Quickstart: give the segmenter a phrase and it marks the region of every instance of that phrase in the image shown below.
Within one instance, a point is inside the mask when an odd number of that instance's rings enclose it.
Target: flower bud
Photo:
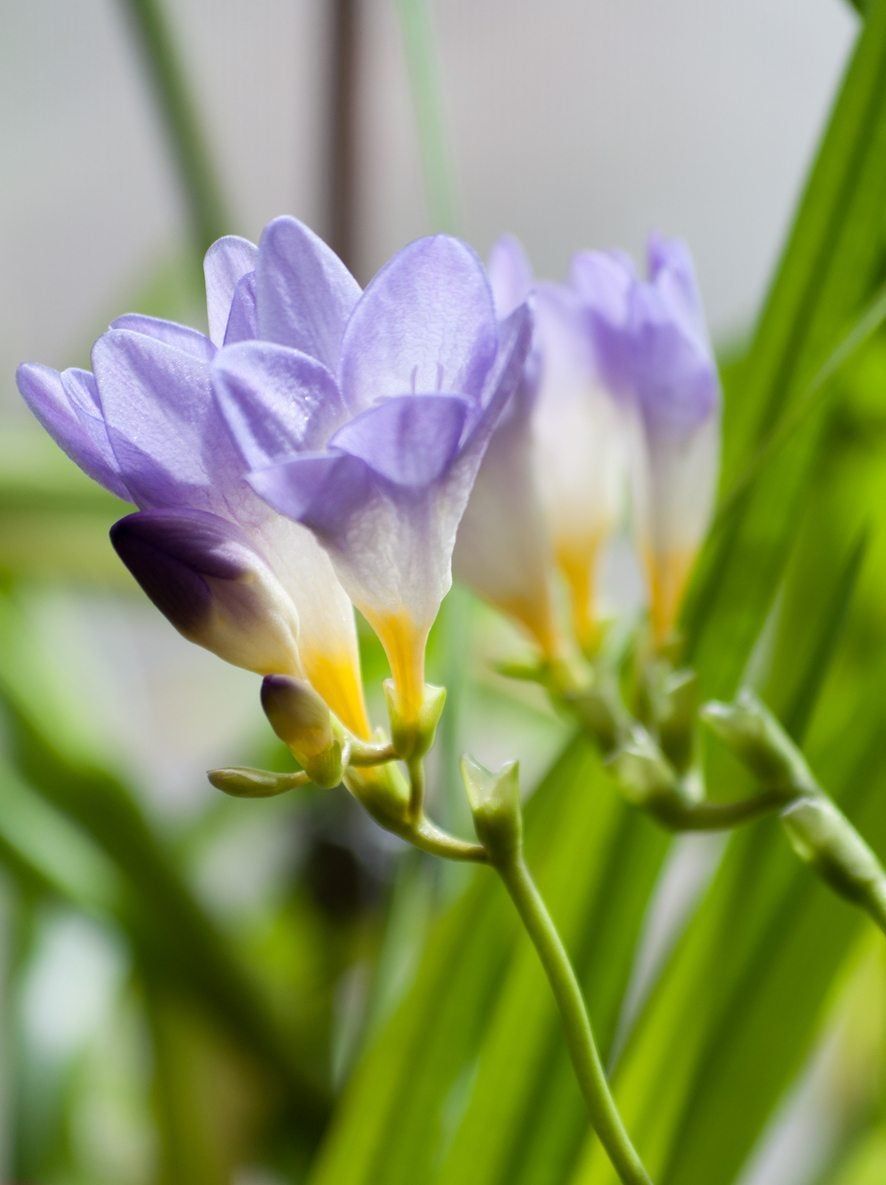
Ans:
[[[399,756],[404,759],[417,758],[427,753],[433,744],[446,699],[446,688],[424,684],[422,702],[417,712],[408,718],[402,716],[397,688],[393,680],[389,679],[382,685],[388,709],[393,744]]]
[[[632,730],[631,736],[613,755],[607,763],[625,798],[634,805],[645,808],[652,808],[680,797],[680,785],[675,773],[648,733],[639,727]]]
[[[776,720],[751,691],[742,692],[734,703],[710,702],[701,709],[701,717],[717,736],[767,789],[783,792],[787,800],[801,793],[816,792],[817,788],[801,754]]]
[[[232,767],[208,771],[208,779],[214,787],[231,796],[245,798],[263,798],[277,796],[305,784],[308,780],[306,774],[301,771],[293,773],[280,773],[245,767]]]
[[[795,852],[836,892],[854,902],[866,905],[878,891],[882,891],[884,872],[876,856],[838,807],[823,795],[800,797],[783,811],[781,819]]]
[[[507,763],[497,772],[491,771],[466,754],[461,763],[461,771],[473,817],[476,833],[492,860],[507,860],[519,852],[522,842],[522,818],[519,788],[519,764],[515,761]]]
[[[342,781],[343,767],[342,746],[328,706],[307,682],[282,675],[270,675],[263,680],[261,694],[262,707],[276,735],[287,745],[294,756],[316,785],[332,789]]]
[[[193,511],[149,510],[126,516],[111,527],[111,541],[118,555],[150,599],[182,635],[235,665],[261,674],[298,672],[297,636],[298,624],[294,604],[267,565],[236,525],[209,513]]]

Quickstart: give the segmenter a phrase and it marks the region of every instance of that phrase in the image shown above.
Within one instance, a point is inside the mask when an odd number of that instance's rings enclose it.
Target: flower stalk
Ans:
[[[462,770],[479,838],[486,849],[490,863],[498,873],[539,956],[560,1013],[565,1039],[592,1125],[623,1185],[651,1185],[651,1180],[623,1124],[606,1077],[578,979],[555,924],[534,881],[524,857],[517,763],[508,763],[495,775],[470,759],[463,760]]]

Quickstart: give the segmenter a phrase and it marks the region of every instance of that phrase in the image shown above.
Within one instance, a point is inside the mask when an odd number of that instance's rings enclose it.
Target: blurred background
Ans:
[[[376,0],[3,1],[0,47],[0,287],[3,313],[0,337],[0,684],[0,1180],[130,1185],[361,1181],[327,1133],[344,1086],[383,1064],[362,1059],[380,1032],[403,1046],[410,994],[420,993],[426,935],[464,903],[465,879],[404,855],[333,795],[256,804],[221,802],[203,778],[207,766],[282,759],[263,731],[253,678],[184,643],[133,589],[108,547],[106,528],[123,511],[70,466],[27,414],[12,379],[18,361],[87,365],[89,345],[116,314],[138,310],[203,325],[198,260],[212,237],[232,231],[255,239],[271,216],[293,212],[336,245],[362,283],[402,243],[438,227],[457,231],[484,254],[503,229],[520,235],[541,274],[560,275],[577,247],[621,245],[640,253],[649,228],[686,237],[695,255],[712,328],[730,363],[749,341],[861,21],[842,0],[647,3]],[[876,1072],[859,1055],[845,1004],[794,1054],[728,1177],[682,1176],[683,1185],[808,1183],[847,1132],[868,1121]],[[540,702],[491,675],[489,661],[518,649],[509,631],[459,593],[439,634],[433,674],[458,685],[443,754],[471,748],[490,764],[519,753],[529,786],[563,747],[567,731]],[[722,845],[694,840],[657,853],[626,979],[633,1010],[720,854]],[[428,1102],[446,1163],[477,1068],[467,1054],[450,1068],[446,1098]],[[830,994],[883,984],[867,946],[853,944],[829,970]],[[609,600],[618,609],[633,587],[616,554]],[[440,776],[440,812],[464,827],[455,793]],[[371,1180],[388,1185],[400,1179],[382,1157]],[[347,1112],[332,1123],[361,1155]],[[470,646],[468,670],[451,656],[454,636]],[[367,679],[378,683],[379,657],[367,649]],[[614,1050],[629,1020],[612,1020]],[[541,1169],[528,1182],[567,1180]]]

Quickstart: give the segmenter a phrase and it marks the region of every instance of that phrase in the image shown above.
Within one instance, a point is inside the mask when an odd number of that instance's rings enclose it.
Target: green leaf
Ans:
[[[741,470],[777,421],[803,396],[824,361],[882,281],[883,209],[886,198],[886,2],[874,0],[858,40],[734,398],[728,401],[724,435],[726,480]],[[706,670],[708,693],[730,695],[759,628],[760,614],[770,608],[788,552],[785,546],[813,473],[825,421],[820,411],[778,451],[778,459],[739,500],[706,548],[687,614],[690,658]],[[718,655],[723,635],[740,643]]]

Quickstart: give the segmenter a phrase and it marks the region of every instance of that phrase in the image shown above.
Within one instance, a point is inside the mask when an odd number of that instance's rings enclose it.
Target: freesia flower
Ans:
[[[583,253],[573,263],[573,282],[591,307],[600,363],[610,388],[628,393],[637,405],[643,430],[641,463],[636,467],[634,498],[636,529],[648,581],[653,635],[661,644],[673,628],[691,569],[711,518],[718,478],[721,396],[717,372],[690,253],[683,242],[651,236],[648,248],[648,279],[640,279],[626,255]],[[607,301],[599,300],[600,291],[607,293]]]
[[[286,255],[275,234],[259,248],[235,237],[220,240],[208,251],[205,266],[210,336],[174,323],[136,315],[121,316],[93,347],[93,373],[73,368],[60,373],[45,366],[23,365],[18,369],[18,386],[35,415],[68,455],[91,477],[140,509],[114,526],[111,537],[119,554],[157,606],[183,634],[235,664],[261,673],[306,677],[348,727],[368,736],[352,607],[324,552],[307,529],[273,512],[243,478],[243,464],[211,391],[211,364],[220,346],[264,334],[274,340],[301,331],[299,293],[312,269],[332,269],[356,301],[360,289],[338,261],[305,227],[291,234],[297,254]],[[314,331],[322,338],[323,325],[316,321]]]
[[[551,575],[556,567],[568,588],[574,632],[582,646],[592,646],[596,634],[595,575],[601,548],[617,524],[623,503],[633,411],[620,388],[610,387],[600,369],[587,297],[572,284],[534,283],[530,264],[517,240],[507,236],[496,243],[490,258],[489,273],[501,315],[533,289],[535,331],[521,394],[492,441],[459,536],[458,571],[470,586],[525,626],[548,657],[559,649],[551,585]]]
[[[247,468],[249,485],[275,510],[308,527],[327,552],[348,595],[377,633],[389,657],[401,716],[416,720],[423,700],[425,640],[451,582],[451,560],[456,531],[490,435],[521,376],[531,330],[528,309],[521,305],[500,325],[482,264],[468,247],[446,235],[422,239],[403,249],[381,270],[362,295],[336,257],[292,219],[279,219],[265,229],[254,282],[260,340],[226,344],[213,360],[212,373],[218,404]]]

